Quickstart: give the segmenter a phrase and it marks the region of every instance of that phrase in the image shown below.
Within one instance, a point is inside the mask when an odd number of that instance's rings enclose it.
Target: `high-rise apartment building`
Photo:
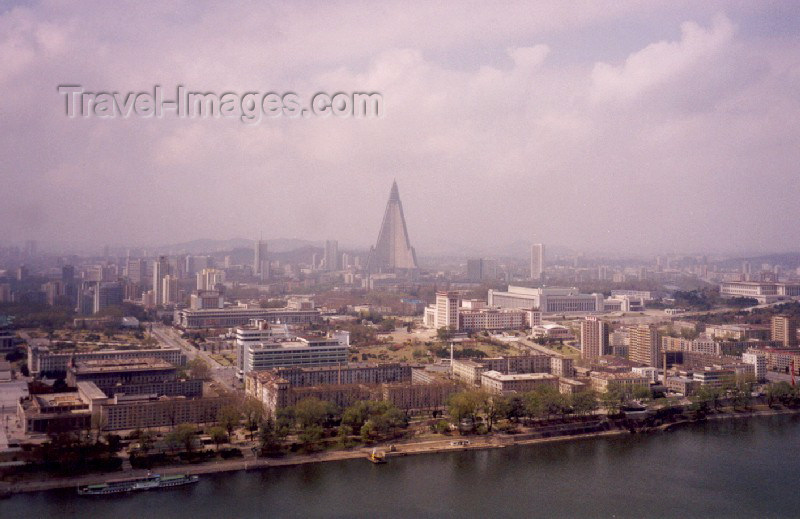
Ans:
[[[459,326],[459,313],[460,299],[457,292],[436,292],[436,305],[435,322],[434,324],[436,329],[445,328],[449,330],[458,330]]]
[[[141,284],[147,275],[147,269],[146,260],[138,258],[133,259],[127,259],[125,266],[125,274],[129,281],[133,283]]]
[[[798,345],[797,333],[798,325],[798,321],[795,317],[781,316],[773,316],[771,323],[771,339],[774,341],[779,341],[786,347],[794,347]]]
[[[153,265],[153,289],[155,301],[157,305],[162,304],[163,300],[163,279],[169,272],[169,265],[167,256],[159,256]]]
[[[593,316],[587,316],[581,323],[581,358],[589,360],[594,360],[604,355],[612,353],[609,342],[609,324]]]
[[[197,273],[197,290],[207,291],[210,290],[218,290],[225,281],[225,275],[224,271],[212,268],[207,268]]]
[[[93,294],[93,313],[97,313],[106,308],[113,306],[118,306],[122,304],[123,300],[123,285],[118,282],[98,282],[94,288]]]
[[[485,259],[471,259],[467,261],[467,274],[468,280],[472,282],[493,281],[497,280],[497,260],[491,259]]]
[[[169,274],[164,276],[162,286],[162,299],[161,304],[168,305],[174,304],[178,302],[178,278],[175,276]]]
[[[270,268],[268,257],[268,246],[266,241],[260,239],[255,242],[254,255],[253,274],[260,279],[264,280],[269,278]]]
[[[531,279],[537,280],[541,280],[544,272],[545,253],[544,244],[540,243],[534,243],[531,247]]]
[[[327,240],[325,244],[324,255],[324,267],[326,271],[331,272],[340,270],[340,257],[338,247],[338,241],[334,240]]]
[[[630,328],[628,332],[629,338],[629,360],[650,366],[658,367],[660,362],[659,355],[659,346],[658,333],[655,327],[648,325],[640,325]]]
[[[194,276],[203,269],[212,267],[211,256],[196,256],[190,255],[185,257],[185,271],[188,276]]]

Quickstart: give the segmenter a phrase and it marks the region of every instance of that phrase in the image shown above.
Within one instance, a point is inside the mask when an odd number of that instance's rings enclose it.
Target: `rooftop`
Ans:
[[[136,358],[134,359],[106,359],[86,360],[76,361],[72,371],[78,374],[118,372],[122,371],[129,372],[134,371],[173,370],[176,368],[170,363],[161,359],[151,358]]]
[[[503,374],[494,370],[483,372],[483,376],[489,378],[505,382],[509,381],[536,380],[553,380],[558,378],[557,376],[546,373],[534,373],[512,374]]]
[[[609,380],[625,380],[642,379],[646,379],[645,376],[630,372],[619,373],[599,372],[592,372],[591,377],[600,379]]]

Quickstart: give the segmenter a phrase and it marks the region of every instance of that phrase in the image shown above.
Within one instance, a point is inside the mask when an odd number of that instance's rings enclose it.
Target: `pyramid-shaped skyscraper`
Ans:
[[[370,251],[368,270],[372,273],[397,273],[415,271],[418,267],[415,251],[410,242],[398,189],[396,182],[393,183],[383,219],[377,243]]]

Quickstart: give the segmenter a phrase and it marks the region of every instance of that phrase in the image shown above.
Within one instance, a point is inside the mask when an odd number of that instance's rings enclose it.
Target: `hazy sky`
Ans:
[[[297,2],[231,2],[205,8],[201,2],[74,2],[0,3],[0,179],[0,241],[72,241],[94,245],[156,245],[202,238],[263,237],[336,238],[343,245],[369,246],[376,239],[392,180],[397,179],[412,242],[422,256],[461,247],[472,252],[534,241],[592,251],[783,251],[800,249],[800,8],[796,2],[542,2],[453,4],[454,9],[404,0],[355,3]],[[384,94],[385,116],[379,119],[278,119],[251,126],[232,119],[67,119],[60,84],[79,84],[89,91],[142,91],[159,84],[170,94],[179,83],[199,92],[293,91],[307,98],[317,91],[376,91]]]

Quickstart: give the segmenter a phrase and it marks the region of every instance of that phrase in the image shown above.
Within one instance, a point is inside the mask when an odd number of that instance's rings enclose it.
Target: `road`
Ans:
[[[239,384],[235,376],[236,368],[233,366],[222,366],[207,353],[192,346],[188,341],[181,337],[179,332],[173,328],[159,323],[152,326],[152,333],[160,342],[171,347],[180,348],[184,353],[189,361],[199,358],[203,360],[211,367],[212,377],[221,387],[228,390],[235,391],[239,389]]]

